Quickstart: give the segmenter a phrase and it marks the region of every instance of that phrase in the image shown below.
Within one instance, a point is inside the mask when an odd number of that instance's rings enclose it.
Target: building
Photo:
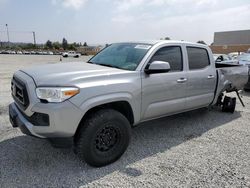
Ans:
[[[238,31],[233,31],[215,32],[214,35],[214,41],[212,45],[210,46],[214,54],[215,53],[224,53],[226,54],[232,52],[246,52],[250,47],[250,30],[240,30]]]

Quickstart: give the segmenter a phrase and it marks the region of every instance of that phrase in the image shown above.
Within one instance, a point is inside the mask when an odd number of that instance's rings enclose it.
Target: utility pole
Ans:
[[[33,35],[34,44],[36,47],[36,38],[34,30],[33,33],[32,31]]]
[[[8,25],[7,23],[6,25],[7,32],[8,42],[8,46],[10,46],[9,34]]]

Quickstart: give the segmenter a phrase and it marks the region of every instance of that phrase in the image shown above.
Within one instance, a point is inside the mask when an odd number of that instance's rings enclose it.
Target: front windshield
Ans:
[[[121,69],[134,71],[137,67],[142,59],[146,54],[151,47],[152,46],[148,44],[134,43],[117,43],[109,46],[95,56],[91,59],[90,59],[88,63],[98,64],[104,66],[113,67]]]

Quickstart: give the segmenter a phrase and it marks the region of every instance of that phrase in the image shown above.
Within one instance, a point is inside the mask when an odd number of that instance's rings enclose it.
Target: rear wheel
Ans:
[[[244,91],[249,92],[250,92],[250,89],[244,88]]]
[[[110,109],[103,109],[98,111],[87,119],[80,130],[75,143],[75,148],[77,153],[80,158],[86,161],[89,165],[98,167],[106,165],[111,163],[115,161],[120,158],[127,148],[129,143],[131,132],[131,127],[127,119],[122,114],[117,111]]]
[[[229,112],[234,113],[236,105],[236,98],[233,98],[225,96],[223,102],[222,107],[222,111],[225,112]]]

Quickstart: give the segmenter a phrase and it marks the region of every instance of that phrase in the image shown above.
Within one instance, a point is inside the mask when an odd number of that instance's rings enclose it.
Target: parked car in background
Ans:
[[[56,51],[55,50],[54,55],[62,55],[62,52],[58,51]]]
[[[250,53],[245,53],[243,54],[239,56],[238,56],[237,60],[238,58],[239,64],[246,65],[250,65]]]
[[[28,51],[23,51],[22,53],[26,55],[32,54]]]
[[[23,54],[22,51],[18,51],[15,53],[19,55]]]
[[[227,55],[233,60],[238,58],[237,57],[243,53],[244,52],[232,52]]]
[[[12,50],[8,50],[7,53],[8,54],[16,54],[16,52]]]
[[[67,51],[69,52],[65,52],[61,55],[64,57],[71,57],[78,58],[82,55],[79,53],[74,52],[76,51]]]
[[[226,54],[213,54],[213,55],[215,62],[219,63],[217,62],[230,63],[238,63],[238,61],[234,59],[230,58],[230,56]]]
[[[239,64],[244,65],[248,65],[249,67],[249,74],[250,72],[250,53],[245,53],[241,55],[237,58],[239,62]],[[247,83],[244,88],[246,92],[247,91],[250,91],[250,75]]]
[[[48,51],[47,54],[49,55],[53,55],[55,54],[51,51]]]

